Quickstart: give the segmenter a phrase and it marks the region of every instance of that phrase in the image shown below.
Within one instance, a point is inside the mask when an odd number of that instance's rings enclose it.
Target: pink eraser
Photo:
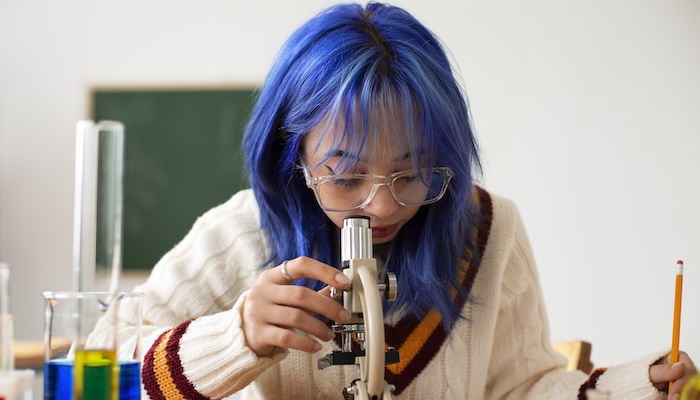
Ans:
[[[683,265],[683,261],[682,260],[678,260],[677,262],[677,266],[678,264]]]

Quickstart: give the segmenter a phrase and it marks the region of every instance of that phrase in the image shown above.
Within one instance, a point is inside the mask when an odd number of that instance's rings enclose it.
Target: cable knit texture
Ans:
[[[144,292],[142,345],[146,350],[143,365],[143,398],[219,399],[240,391],[245,399],[342,399],[342,389],[360,376],[358,366],[334,366],[321,370],[316,367],[318,358],[340,348],[335,341],[324,343],[321,351],[315,354],[281,350],[268,357],[259,357],[247,346],[243,329],[242,311],[247,291],[257,279],[259,268],[271,255],[269,244],[259,226],[259,211],[252,192],[246,189],[200,217],[185,238],[158,262],[147,282],[134,290]],[[610,391],[613,399],[651,400],[664,398],[649,382],[648,369],[663,353],[654,354],[634,362],[612,367],[593,379],[580,372],[565,372],[565,359],[553,351],[550,342],[546,313],[536,269],[527,236],[516,208],[512,202],[478,189],[481,210],[491,224],[480,230],[481,259],[478,265],[463,264],[462,286],[469,290],[469,301],[457,299],[467,319],[456,322],[448,337],[440,326],[440,316],[433,312],[421,320],[389,315],[386,322],[387,344],[399,348],[403,362],[387,367],[387,380],[397,385],[396,399],[579,399],[588,384]]]

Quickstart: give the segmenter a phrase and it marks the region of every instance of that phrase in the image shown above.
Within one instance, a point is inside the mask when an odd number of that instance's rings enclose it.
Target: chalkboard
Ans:
[[[92,119],[96,121],[105,120],[117,120],[125,124],[124,169],[124,192],[123,269],[128,270],[150,270],[161,257],[185,236],[198,216],[207,210],[224,202],[238,191],[249,186],[245,175],[243,155],[240,148],[244,127],[249,117],[256,90],[252,88],[218,89],[97,89],[92,90]]]

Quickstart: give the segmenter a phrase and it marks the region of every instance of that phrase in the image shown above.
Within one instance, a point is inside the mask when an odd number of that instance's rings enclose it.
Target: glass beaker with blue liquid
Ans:
[[[129,400],[140,399],[140,368],[141,352],[139,347],[141,326],[141,305],[142,293],[76,292],[45,292],[45,345],[44,400],[64,399],[83,400]]]

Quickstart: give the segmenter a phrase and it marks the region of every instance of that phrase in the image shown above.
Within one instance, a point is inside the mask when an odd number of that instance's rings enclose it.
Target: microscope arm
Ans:
[[[360,283],[359,287],[353,286],[359,290],[359,295],[363,311],[366,334],[366,353],[364,361],[364,368],[362,361],[360,365],[361,369],[361,374],[363,381],[367,382],[367,390],[370,396],[376,396],[381,399],[384,385],[385,351],[384,345],[385,341],[383,321],[383,308],[377,287],[377,280],[375,272],[361,264],[357,269],[358,280],[354,283]]]

